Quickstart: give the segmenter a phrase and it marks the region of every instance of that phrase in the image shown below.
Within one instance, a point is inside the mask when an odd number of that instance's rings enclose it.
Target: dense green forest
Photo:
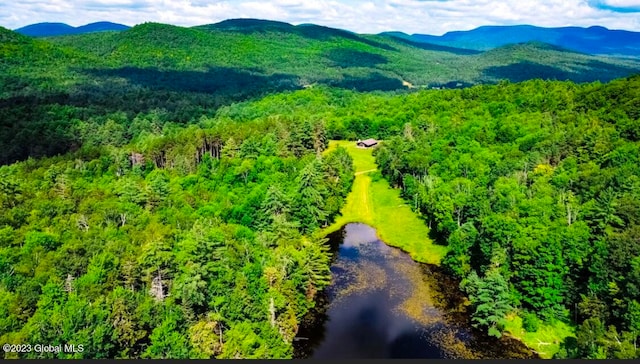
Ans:
[[[404,196],[423,216],[440,240],[448,244],[449,252],[442,263],[452,274],[462,279],[461,286],[470,297],[474,310],[472,321],[498,337],[504,328],[504,317],[515,308],[523,318],[525,330],[535,331],[539,321],[572,320],[579,324],[575,338],[567,338],[557,357],[618,358],[636,358],[640,319],[640,105],[640,77],[604,85],[597,84],[580,86],[570,83],[531,81],[519,84],[504,83],[493,87],[480,87],[413,98],[410,103],[419,109],[419,116],[406,124],[401,134],[390,138],[378,152],[376,159],[384,175],[393,184],[401,188]]]
[[[202,121],[209,126],[163,131],[162,135],[148,135],[135,144],[123,148],[106,146],[63,157],[28,161],[0,168],[0,227],[0,338],[5,342],[34,345],[39,343],[84,345],[84,352],[76,354],[30,353],[18,357],[74,357],[97,358],[122,357],[165,358],[279,358],[291,356],[291,343],[301,317],[314,305],[315,293],[329,282],[329,253],[323,239],[313,232],[335,217],[353,181],[352,160],[343,148],[320,157],[327,143],[322,123],[274,119],[237,125]]]
[[[329,139],[377,138],[385,140],[375,154],[380,171],[430,227],[435,241],[449,248],[443,264],[470,299],[473,325],[497,337],[503,333],[505,316],[517,312],[530,332],[542,323],[565,322],[577,325],[576,336],[566,339],[556,357],[637,358],[640,312],[640,75],[608,82],[573,83],[624,76],[638,70],[636,62],[584,56],[539,44],[514,45],[483,53],[463,54],[451,49],[426,49],[384,36],[363,36],[331,29],[226,23],[190,29],[147,23],[126,31],[34,40],[0,28],[0,341],[16,343],[84,344],[85,350],[73,357],[164,358],[290,358],[292,341],[302,317],[313,307],[315,294],[330,282],[329,253],[320,229],[335,220],[355,178],[351,158],[342,147],[323,155]],[[416,85],[498,82],[459,89],[421,90],[403,88],[402,79]],[[499,72],[486,80],[464,72],[505,66],[511,77]],[[568,80],[512,82],[537,77]],[[234,45],[227,48],[210,46],[214,42]],[[291,48],[308,56],[291,56]],[[49,353],[42,356],[65,357],[72,355]]]

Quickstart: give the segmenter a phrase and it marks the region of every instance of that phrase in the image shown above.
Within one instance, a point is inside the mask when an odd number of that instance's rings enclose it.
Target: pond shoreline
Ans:
[[[520,341],[507,337],[495,339],[471,327],[466,297],[458,290],[458,281],[449,276],[438,266],[416,262],[398,249],[387,245],[377,237],[367,239],[375,241],[357,247],[358,252],[350,245],[346,247],[339,243],[345,229],[374,229],[364,224],[347,224],[344,228],[329,235],[332,252],[332,270],[334,277],[333,284],[317,294],[315,307],[303,319],[297,336],[299,340],[294,341],[294,358],[314,357],[314,352],[309,346],[320,345],[321,355],[327,355],[322,346],[322,341],[332,341],[331,335],[337,335],[335,319],[344,320],[344,316],[345,306],[361,304],[361,300],[354,298],[363,295],[366,301],[368,295],[384,286],[391,290],[399,289],[402,297],[392,293],[393,308],[385,306],[381,309],[395,312],[395,319],[413,323],[423,332],[420,340],[406,331],[399,342],[393,342],[394,347],[403,345],[407,346],[406,353],[398,354],[397,348],[393,355],[407,355],[401,357],[430,358],[538,358],[535,354]],[[366,280],[358,283],[370,287],[355,287],[345,286],[345,282],[351,282],[349,277],[357,276],[357,269],[366,268]],[[416,349],[416,341],[423,340],[428,349]],[[368,261],[372,256],[380,267],[372,266]],[[385,280],[380,275],[385,270],[387,275]],[[342,341],[349,343],[349,337],[343,337]],[[377,302],[370,305],[381,304]]]
[[[323,232],[327,236],[339,231],[349,224],[359,223],[367,224],[375,229],[377,238],[388,246],[395,248],[409,255],[414,262],[424,265],[426,270],[433,272],[437,271],[441,281],[449,281],[447,295],[454,294],[460,302],[455,310],[460,310],[464,306],[463,318],[470,323],[470,314],[468,310],[468,300],[459,289],[459,281],[448,275],[439,267],[439,263],[446,253],[448,247],[436,244],[429,238],[429,230],[421,219],[417,216],[400,196],[399,191],[389,186],[385,179],[371,174],[377,173],[377,165],[370,149],[358,149],[352,141],[330,141],[328,151],[340,147],[345,148],[354,160],[355,170],[355,177],[354,184],[340,215],[333,224],[325,228]],[[527,346],[521,338],[505,333],[502,340],[515,341],[540,357],[533,348]]]

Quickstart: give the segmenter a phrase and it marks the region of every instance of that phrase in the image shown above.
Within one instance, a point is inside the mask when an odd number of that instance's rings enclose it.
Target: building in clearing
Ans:
[[[356,143],[358,147],[365,148],[370,148],[377,145],[378,143],[378,141],[374,139],[368,139],[364,140],[358,140]]]

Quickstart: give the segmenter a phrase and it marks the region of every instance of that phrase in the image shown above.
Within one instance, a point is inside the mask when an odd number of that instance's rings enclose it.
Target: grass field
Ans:
[[[541,323],[537,331],[531,333],[525,331],[522,327],[522,318],[514,314],[507,316],[507,323],[505,329],[511,336],[521,341],[529,347],[536,351],[541,358],[546,359],[551,359],[556,352],[560,349],[560,343],[567,337],[571,336],[575,337],[575,331],[573,327],[565,323],[558,321],[551,324]]]
[[[337,230],[349,223],[359,222],[367,224],[376,229],[380,239],[391,246],[397,247],[408,253],[415,260],[420,262],[438,265],[446,253],[446,247],[434,244],[428,236],[429,230],[422,220],[411,209],[400,196],[400,192],[392,187],[382,178],[371,178],[377,171],[375,161],[369,149],[357,148],[354,141],[331,141],[327,152],[339,146],[346,148],[354,161],[356,176],[351,193],[348,195],[346,203],[342,210],[340,215],[332,225],[325,229],[326,234]]]

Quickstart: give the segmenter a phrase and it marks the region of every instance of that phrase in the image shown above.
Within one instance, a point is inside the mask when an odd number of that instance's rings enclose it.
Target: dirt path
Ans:
[[[357,172],[353,175],[357,176],[363,174],[369,173],[370,172],[377,171],[377,169],[370,169],[368,170]]]
[[[403,86],[404,86],[410,89],[415,88],[415,86],[409,82],[404,80],[402,80],[402,82]]]
[[[371,204],[369,200],[369,193],[370,195],[369,189],[370,183],[371,182],[367,181],[363,184],[362,193],[363,206],[365,210],[365,215],[368,216],[373,216],[373,209]]]

